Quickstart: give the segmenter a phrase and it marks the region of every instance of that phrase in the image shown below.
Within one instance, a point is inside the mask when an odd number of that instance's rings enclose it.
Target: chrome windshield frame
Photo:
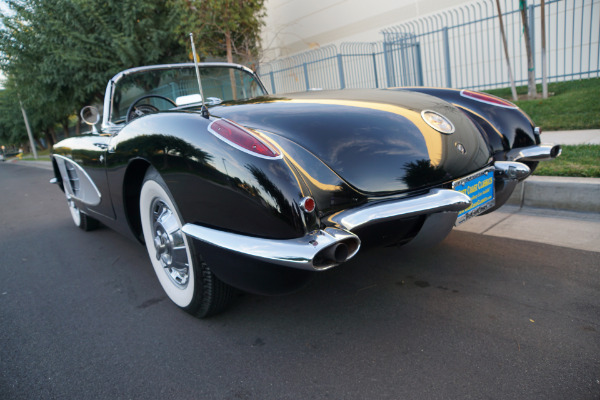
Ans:
[[[102,119],[102,131],[109,133],[117,133],[125,124],[117,124],[111,121],[111,117],[113,106],[114,90],[119,80],[128,75],[145,71],[149,71],[165,69],[182,68],[195,68],[193,63],[176,63],[174,64],[164,64],[131,68],[118,73],[109,80],[105,92],[103,107],[104,107]],[[240,64],[220,62],[213,62],[209,63],[200,63],[199,68],[216,68],[214,67],[231,68],[241,70],[253,76],[258,85],[266,96],[268,93],[265,87],[256,73],[249,68]]]

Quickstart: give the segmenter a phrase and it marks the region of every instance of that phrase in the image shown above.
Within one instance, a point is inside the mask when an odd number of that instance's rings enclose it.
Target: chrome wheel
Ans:
[[[76,226],[85,231],[89,231],[97,228],[99,224],[98,220],[95,219],[82,212],[76,204],[75,201],[70,194],[66,193],[66,197],[70,213],[73,221]]]
[[[186,237],[182,230],[183,222],[175,202],[162,178],[154,168],[150,167],[147,172],[141,187],[139,203],[140,211],[140,219],[144,240],[153,268],[162,287],[169,298],[178,306],[190,313],[199,317],[205,317],[219,313],[226,308],[235,296],[236,290],[219,280],[196,252],[192,241]]]
[[[159,261],[167,275],[176,286],[182,289],[186,287],[189,281],[189,277],[190,265],[183,233],[175,215],[168,205],[160,199],[154,199],[151,206],[152,234],[156,260]]]
[[[81,224],[81,215],[79,209],[76,205],[71,196],[67,194],[66,196],[70,212],[75,225],[79,227]]]

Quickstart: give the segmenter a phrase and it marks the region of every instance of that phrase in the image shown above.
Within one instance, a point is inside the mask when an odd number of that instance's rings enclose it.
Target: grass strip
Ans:
[[[553,160],[549,161],[540,162],[533,174],[537,176],[552,176],[575,177],[591,177],[600,178],[600,145],[570,145],[568,146],[562,146],[563,150],[561,156]]]
[[[547,131],[558,130],[600,129],[600,78],[595,78],[573,81],[548,83],[548,89],[550,96],[546,99],[521,100],[514,102],[532,118],[536,125]],[[485,91],[489,93],[512,101],[510,88],[504,88]],[[521,86],[516,88],[520,99],[527,94],[527,86]],[[541,97],[542,90],[541,85],[537,85],[537,90]]]

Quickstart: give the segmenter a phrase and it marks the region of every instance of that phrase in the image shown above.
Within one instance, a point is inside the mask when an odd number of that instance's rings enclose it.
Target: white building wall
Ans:
[[[267,0],[265,4],[267,14],[262,36],[263,42],[263,53],[262,62],[266,62],[330,44],[338,44],[344,42],[373,42],[382,40],[381,30],[408,20],[433,13],[465,3],[465,0]]]

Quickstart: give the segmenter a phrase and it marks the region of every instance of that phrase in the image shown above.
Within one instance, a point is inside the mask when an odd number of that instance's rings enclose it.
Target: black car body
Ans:
[[[107,85],[101,131],[63,140],[53,147],[54,180],[65,192],[76,225],[88,230],[99,221],[145,244],[158,277],[170,298],[180,307],[202,317],[221,311],[230,301],[236,288],[259,294],[284,294],[300,288],[315,271],[325,270],[347,261],[366,245],[396,244],[425,246],[442,240],[454,225],[480,213],[493,211],[507,200],[518,181],[525,179],[538,161],[557,157],[561,147],[540,144],[540,132],[525,113],[509,102],[477,92],[417,87],[376,90],[317,91],[277,96],[268,95],[257,76],[244,66],[217,63],[200,65],[204,95],[204,111],[193,63],[135,68],[116,75]]]

